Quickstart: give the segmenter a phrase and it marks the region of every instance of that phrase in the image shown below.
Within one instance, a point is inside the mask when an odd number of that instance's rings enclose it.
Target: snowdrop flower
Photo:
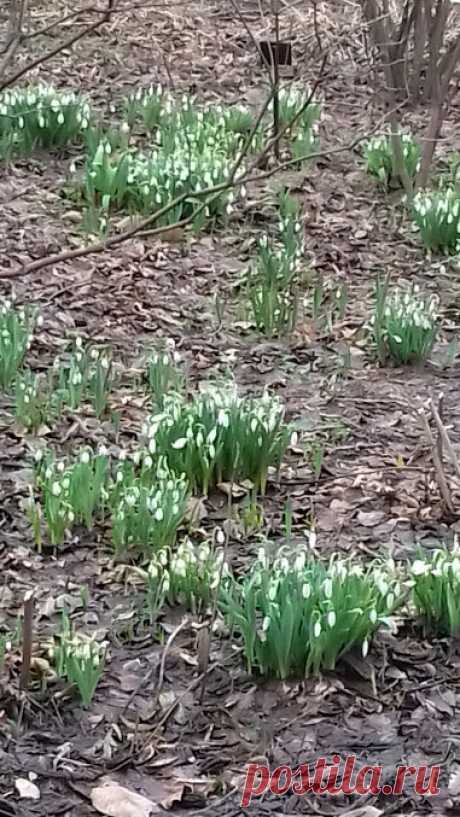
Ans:
[[[172,443],[172,447],[176,450],[180,450],[184,448],[187,444],[187,438],[180,438],[178,439]]]
[[[324,582],[323,588],[324,592],[326,598],[329,599],[332,597],[333,587],[332,580],[328,577]]]
[[[302,587],[302,595],[304,599],[308,599],[310,597],[311,593],[311,585],[307,583],[304,583]]]
[[[412,574],[416,576],[428,575],[430,571],[430,566],[425,562],[421,560],[415,560],[412,565],[411,570]]]
[[[305,566],[306,558],[305,552],[300,552],[302,553],[298,554],[295,560],[294,567],[297,572],[301,572],[303,571]]]
[[[219,546],[223,546],[224,545],[226,541],[226,537],[224,532],[222,529],[218,528],[216,532],[215,537],[216,542]],[[263,559],[265,559],[265,552],[263,548],[259,550],[259,554],[262,550],[263,555]]]
[[[318,619],[315,623],[314,628],[314,637],[317,638],[321,635],[321,623]]]
[[[57,497],[61,495],[61,486],[58,482],[54,482],[52,485],[51,491],[53,495]]]
[[[271,622],[271,620],[269,616],[265,616],[263,620],[262,628],[263,632],[267,632],[270,626]]]
[[[329,627],[332,628],[335,626],[336,622],[336,615],[335,611],[332,610],[328,612],[327,618],[327,622]]]

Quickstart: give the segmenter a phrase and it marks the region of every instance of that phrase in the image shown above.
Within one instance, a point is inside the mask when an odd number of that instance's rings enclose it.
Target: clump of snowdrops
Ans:
[[[184,95],[180,101],[176,100],[171,92],[161,86],[151,86],[146,90],[139,89],[127,99],[125,106],[126,121],[131,128],[140,119],[148,131],[153,132],[160,143],[163,132],[177,130],[182,132],[187,131],[186,136],[190,135],[199,143],[202,139],[202,135],[209,127],[218,132],[217,143],[221,144],[230,134],[245,134],[251,131],[253,124],[252,113],[243,105],[234,105],[226,107],[219,105],[209,105],[205,107],[199,107],[194,97]],[[236,149],[239,140],[233,140],[231,147],[233,153]]]
[[[460,190],[456,187],[447,187],[434,191],[419,191],[414,198],[412,208],[413,221],[417,228],[424,245],[428,250],[448,254],[454,254],[460,252]]]
[[[106,658],[107,646],[105,642],[99,642],[94,638],[82,633],[76,633],[68,617],[64,612],[62,619],[62,626],[61,631],[49,649],[49,654],[58,676],[66,680],[77,688],[84,707],[89,707],[94,696],[98,684],[103,674]]]
[[[70,356],[67,361],[55,360],[54,369],[57,374],[57,382],[56,389],[62,396],[62,401],[72,409],[77,409],[86,399],[90,402],[97,416],[101,417],[108,408],[110,394],[114,380],[111,351],[107,348],[85,347],[81,337],[77,337],[73,344]]]
[[[160,210],[177,198],[183,196],[183,200],[161,218],[158,223],[169,225],[196,213],[193,225],[196,230],[201,229],[207,221],[224,217],[232,212],[235,194],[230,188],[204,196],[203,191],[227,182],[236,156],[243,142],[242,131],[247,129],[249,112],[239,107],[226,109],[216,107],[199,111],[192,98],[184,97],[180,105],[174,106],[169,94],[160,88],[136,95],[128,101],[128,118],[131,123],[140,109],[144,120],[153,130],[153,148],[149,153],[136,152],[126,148],[114,149],[111,141],[103,138],[88,158],[84,174],[83,185],[86,199],[91,207],[100,207],[108,215],[111,210],[125,208],[132,211],[150,213]],[[237,195],[245,196],[243,185]],[[204,207],[196,212],[201,202]]]
[[[171,392],[176,392],[180,393],[183,389],[185,380],[183,372],[179,367],[181,362],[181,356],[175,349],[174,340],[165,345],[165,348],[153,351],[148,357],[146,363],[146,378],[149,391],[155,403],[161,410],[165,395]]]
[[[159,223],[167,226],[190,216],[198,209],[198,205],[206,199],[205,205],[192,222],[197,231],[206,221],[226,216],[232,212],[236,194],[229,188],[205,196],[202,191],[228,182],[232,164],[228,156],[217,153],[214,146],[209,145],[201,153],[191,154],[190,148],[179,143],[174,151],[168,152],[160,148],[146,154],[123,151],[113,154],[109,142],[101,142],[93,158],[89,158],[85,170],[83,184],[87,203],[94,207],[100,207],[108,216],[114,209],[124,209],[145,214],[157,212],[177,198],[184,197],[171,209],[159,218]],[[244,197],[245,191],[243,185],[239,190],[239,195]]]
[[[42,84],[25,88],[8,89],[0,93],[0,138],[3,144],[3,152],[11,152],[29,153],[35,148],[61,147],[77,140],[81,140],[90,123],[91,113],[89,104],[85,98],[72,92],[62,91],[52,86]]]
[[[117,551],[130,547],[139,548],[146,557],[151,557],[151,553],[174,544],[178,529],[185,517],[189,493],[189,488],[185,475],[169,470],[165,456],[155,460],[147,453],[140,462],[137,471],[133,463],[126,461],[120,463],[115,475],[115,482],[111,492],[112,541]]]
[[[341,656],[357,645],[366,657],[372,637],[381,624],[387,624],[392,614],[401,602],[402,592],[393,563],[381,566],[375,565],[365,568],[347,561],[334,558],[326,565],[310,558],[303,551],[296,555],[280,554],[272,561],[262,547],[249,574],[239,579],[230,576],[222,583],[219,598],[219,605],[228,625],[242,637],[248,671],[285,679],[291,676],[303,676],[334,669]]]
[[[42,376],[33,372],[28,368],[16,374],[15,385],[15,415],[17,420],[27,429],[31,431],[37,430],[40,426],[54,419],[59,415],[62,405],[59,394],[50,391],[48,380]]]
[[[76,524],[84,524],[88,530],[92,529],[96,514],[103,516],[108,497],[109,457],[107,451],[102,445],[96,453],[88,448],[82,449],[74,461],[56,460],[52,452],[39,449],[35,456],[35,481],[41,498],[37,501],[33,496],[29,505],[29,516],[34,530],[37,546],[41,547],[40,519],[45,518],[50,544],[56,546],[62,544],[68,531]]]
[[[269,468],[279,466],[290,440],[291,430],[284,420],[284,407],[277,397],[265,392],[261,398],[248,398],[239,396],[234,385],[210,386],[198,393],[189,401],[178,395],[165,396],[163,411],[151,417],[144,427],[148,450],[152,456],[162,455],[174,473],[185,475],[193,491],[199,491],[206,495],[210,488],[223,481],[251,480],[258,491],[265,492]]]
[[[366,164],[366,169],[369,174],[375,177],[382,186],[387,190],[391,183],[398,179],[398,168],[392,139],[390,134],[382,134],[371,138],[364,146],[364,157]],[[421,150],[419,145],[410,133],[403,133],[396,136],[401,140],[402,158],[407,175],[410,179],[414,179],[420,167]]]
[[[280,197],[280,213],[278,241],[271,240],[266,234],[258,240],[258,251],[255,261],[250,265],[247,275],[246,297],[249,305],[250,315],[258,330],[271,337],[292,331],[295,326],[297,317],[297,299],[298,278],[304,247],[303,227],[300,217],[300,208],[296,200],[287,193]]]
[[[161,549],[151,561],[147,570],[147,604],[151,617],[156,618],[166,600],[170,605],[181,604],[195,614],[209,607],[214,600],[220,584],[229,574],[229,569],[225,560],[223,547],[215,547],[207,542],[198,545],[186,538],[176,549]],[[220,544],[224,544],[225,536],[220,532],[221,539]]]
[[[11,385],[18,371],[21,367],[25,356],[32,342],[34,328],[41,325],[42,319],[37,313],[36,309],[25,306],[16,308],[12,300],[6,299],[1,302],[0,309],[0,385],[4,390]]]
[[[316,148],[319,123],[321,116],[321,103],[311,95],[311,91],[304,86],[294,85],[279,88],[278,99],[278,114],[280,127],[284,127],[295,120],[293,125],[286,130],[286,135],[289,137],[293,158],[305,158]]]
[[[457,540],[450,551],[446,548],[439,548],[428,554],[421,554],[410,566],[410,584],[412,588],[412,599],[418,614],[422,619],[428,631],[444,636],[448,635],[452,636],[460,634],[460,548]]]
[[[438,298],[434,296],[423,296],[417,284],[409,290],[396,289],[389,291],[387,281],[377,283],[374,312],[370,322],[371,330],[376,345],[379,358],[382,363],[389,357],[398,365],[421,362],[427,359],[433,347],[438,331]]]

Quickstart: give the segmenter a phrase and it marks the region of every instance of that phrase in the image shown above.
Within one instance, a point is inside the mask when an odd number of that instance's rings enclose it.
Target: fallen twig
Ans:
[[[423,428],[431,450],[431,454],[436,475],[436,480],[446,506],[451,513],[455,512],[450,490],[447,481],[444,471],[442,461],[439,456],[438,446],[432,432],[426,415],[424,409],[419,409],[418,414],[422,423]]]
[[[29,590],[24,597],[24,612],[22,632],[22,662],[20,678],[20,690],[27,690],[29,683],[32,652],[33,632],[34,598],[34,590]]]

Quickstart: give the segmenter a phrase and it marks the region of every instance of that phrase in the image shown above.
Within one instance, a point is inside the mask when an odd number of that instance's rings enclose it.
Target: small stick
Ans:
[[[435,405],[433,400],[431,400],[431,407],[432,415],[442,442],[445,446],[448,455],[458,477],[460,478],[460,467],[458,459],[440,415]],[[440,408],[442,409],[441,399],[444,397],[440,394]]]
[[[437,482],[446,506],[451,513],[455,513],[453,504],[450,492],[443,469],[442,462],[439,458],[438,449],[426,416],[422,408],[418,413],[424,428],[424,430],[431,448],[432,458],[436,473]]]
[[[441,462],[443,458],[443,437],[441,433],[435,416],[433,411],[433,415],[436,424],[438,428],[438,441],[437,439],[438,447],[438,451]],[[438,398],[438,414],[441,425],[443,425],[444,394],[441,392]],[[433,399],[431,400],[432,410],[436,410]]]
[[[29,590],[24,597],[24,614],[22,632],[22,664],[20,678],[20,689],[25,690],[28,688],[32,653],[33,629],[34,603],[34,590]]]
[[[157,690],[159,694],[161,690],[163,685],[165,665],[166,659],[169,651],[177,635],[189,624],[189,620],[186,616],[182,621],[174,630],[170,635],[165,645],[162,656],[159,673]]]

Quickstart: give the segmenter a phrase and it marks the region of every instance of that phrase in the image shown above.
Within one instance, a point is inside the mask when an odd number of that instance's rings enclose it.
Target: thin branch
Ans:
[[[445,447],[447,453],[457,475],[460,479],[460,465],[455,451],[453,447],[446,429],[443,423],[439,412],[436,407],[434,400],[432,398],[431,403],[431,407],[432,415],[436,425],[440,440]],[[442,400],[443,396],[442,393],[439,397],[440,407],[442,404]]]
[[[448,486],[443,467],[442,461],[440,460],[437,446],[427,418],[423,409],[420,409],[418,413],[428,442],[430,446],[433,463],[435,469],[436,479],[437,482],[446,507],[454,515],[454,507],[449,487]]]
[[[34,598],[34,592],[31,590],[26,593],[24,597],[24,608],[22,634],[22,661],[20,679],[20,690],[27,690],[29,683],[32,652],[33,632]]]

